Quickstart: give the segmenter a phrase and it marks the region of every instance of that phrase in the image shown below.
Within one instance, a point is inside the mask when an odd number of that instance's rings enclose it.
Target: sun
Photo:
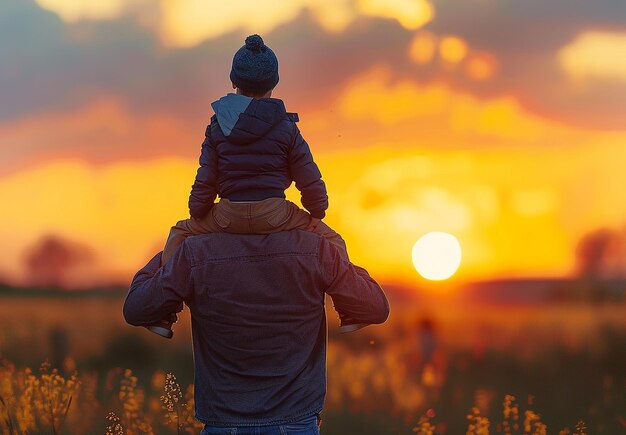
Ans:
[[[414,266],[419,274],[423,277],[430,280],[444,280],[450,278],[459,268],[461,261],[462,253],[460,244],[457,238],[451,234],[443,232],[429,232],[417,240],[412,249],[412,259]]]

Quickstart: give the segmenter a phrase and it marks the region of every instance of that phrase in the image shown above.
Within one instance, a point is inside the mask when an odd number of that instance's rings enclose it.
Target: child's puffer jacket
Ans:
[[[287,113],[282,100],[273,98],[255,99],[231,93],[212,104],[215,114],[206,130],[200,158],[200,164],[189,200],[190,215],[196,219],[205,216],[213,206],[217,195],[233,201],[256,201],[274,197],[285,197],[284,191],[294,180],[297,188],[301,193],[302,204],[314,218],[323,218],[328,207],[328,198],[325,185],[321,178],[321,174],[313,159],[308,145],[302,136],[296,124],[297,114]]]

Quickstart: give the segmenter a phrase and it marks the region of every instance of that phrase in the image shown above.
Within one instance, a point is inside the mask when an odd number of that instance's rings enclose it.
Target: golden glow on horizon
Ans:
[[[457,235],[464,243],[464,260],[457,274],[461,278],[569,272],[577,238],[594,227],[621,223],[626,207],[614,203],[626,181],[617,165],[626,158],[624,133],[604,134],[555,125],[524,110],[511,96],[484,101],[441,84],[422,84],[406,79],[397,81],[388,67],[377,67],[353,78],[332,104],[340,110],[302,113],[302,128],[327,183],[331,204],[325,221],[345,236],[351,257],[383,278],[410,279],[415,274],[410,259],[400,253],[409,251],[416,238],[434,228]],[[168,158],[93,165],[77,161],[48,161],[0,179],[0,204],[12,204],[0,213],[0,236],[8,243],[0,256],[0,270],[20,271],[23,251],[43,235],[51,233],[94,246],[104,270],[130,274],[161,246],[171,224],[187,215],[186,202],[197,164],[197,156],[188,159]],[[124,149],[124,156],[166,142],[165,152],[174,153],[171,143],[199,144],[202,128],[194,131],[171,115],[128,111],[117,100],[105,100],[64,113],[34,115],[0,127],[2,141],[14,144],[9,154],[42,143],[65,152],[89,143],[101,150]],[[355,149],[338,138],[324,140],[319,136],[338,123],[355,130]],[[386,137],[395,134],[388,142],[373,141],[368,136]],[[298,200],[299,194],[291,189],[288,197]],[[97,134],[105,128],[108,135]]]
[[[196,166],[195,162],[172,158],[168,158],[144,163],[117,163],[98,167],[76,160],[61,160],[20,172],[0,180],[0,203],[12,205],[4,209],[0,216],[0,225],[11,230],[2,236],[8,244],[1,253],[3,261],[9,259],[11,268],[22,273],[21,261],[23,249],[32,245],[43,235],[53,234],[94,247],[100,266],[111,272],[121,271],[127,276],[129,264],[136,266],[146,261],[151,253],[156,253],[155,247],[162,246],[171,225],[187,216],[186,199]]]
[[[554,190],[553,188],[547,187],[546,188],[530,190],[520,190],[513,194],[511,200],[511,204],[517,213],[521,215],[531,217],[538,216],[555,211],[559,204],[558,194]]]
[[[389,68],[377,67],[353,79],[335,101],[338,112],[301,112],[303,130],[327,183],[331,204],[326,221],[346,238],[351,258],[383,279],[413,279],[414,267],[406,254],[420,235],[434,228],[457,235],[464,243],[464,260],[457,274],[458,278],[565,273],[571,270],[573,251],[580,236],[598,225],[621,224],[626,208],[614,202],[626,180],[618,166],[626,157],[624,133],[602,134],[554,125],[523,110],[512,97],[483,101],[440,84],[422,85],[409,80],[395,81]],[[186,202],[198,160],[169,158],[92,165],[78,161],[49,161],[0,178],[0,204],[12,204],[0,213],[0,236],[7,244],[0,256],[0,271],[21,274],[23,251],[44,234],[56,234],[94,247],[102,270],[128,276],[161,246],[171,224],[187,215]],[[88,107],[51,115],[34,115],[0,127],[1,140],[13,144],[10,154],[41,142],[66,152],[87,142],[105,151],[120,146],[141,156],[141,151],[164,141],[172,154],[171,143],[199,143],[199,132],[165,114],[129,112],[116,100],[103,100]],[[338,122],[356,130],[354,149],[337,139],[321,140],[320,135]],[[357,136],[361,132],[396,135],[388,143]],[[291,188],[288,197],[297,201],[300,195]],[[110,133],[99,139],[102,128]],[[486,137],[492,146],[483,145]]]
[[[401,151],[391,146],[364,150],[317,154],[316,158],[328,187],[331,204],[325,221],[345,237],[352,260],[366,267],[380,279],[410,280],[416,271],[407,254],[419,236],[435,228],[454,234],[463,240],[464,260],[457,274],[459,279],[568,273],[572,269],[575,247],[582,234],[601,225],[620,225],[626,212],[626,203],[614,203],[626,181],[626,174],[619,170],[626,153],[622,146],[623,137],[615,136],[613,140],[569,147],[565,150],[536,147],[513,149],[473,150],[471,155],[461,150],[430,150],[427,154],[414,150]],[[119,163],[95,166],[78,161],[61,161],[49,163],[0,179],[0,204],[12,204],[0,213],[0,236],[4,242],[0,258],[3,272],[23,277],[22,253],[44,234],[55,234],[93,247],[102,273],[128,277],[162,246],[170,226],[187,215],[186,204],[190,183],[196,169],[197,159],[164,158],[140,163]],[[599,184],[590,196],[588,178]],[[297,201],[300,195],[291,187],[288,197]],[[579,173],[589,174],[583,181]]]
[[[429,232],[417,240],[413,246],[412,251],[412,260],[415,268],[421,276],[429,280],[433,280],[438,281],[450,278],[458,269],[461,263],[462,253],[461,247],[457,238],[451,234],[443,232]]]
[[[601,31],[587,31],[577,36],[574,40],[559,51],[557,56],[563,68],[575,79],[583,79],[590,78],[626,81],[626,33],[617,33]]]

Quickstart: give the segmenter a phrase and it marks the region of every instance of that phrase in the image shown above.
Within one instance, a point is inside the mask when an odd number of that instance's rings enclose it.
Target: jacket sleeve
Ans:
[[[328,198],[325,184],[321,179],[321,173],[313,158],[307,143],[303,138],[298,128],[296,126],[296,136],[291,148],[290,148],[288,161],[291,178],[295,181],[296,187],[301,193],[301,198],[302,204],[309,212],[314,217],[322,219],[325,215],[325,211],[328,207]]]
[[[217,195],[217,154],[215,146],[211,138],[210,130],[211,124],[206,128],[205,139],[202,145],[199,166],[189,199],[189,207],[190,215],[195,218],[200,218],[206,215],[213,206]]]
[[[377,324],[385,322],[389,315],[390,310],[389,303],[380,285],[370,276],[366,270],[349,262],[341,257],[338,250],[327,241],[322,238],[320,247],[319,258],[320,270],[325,291],[332,299],[336,311],[362,323]]]
[[[124,303],[123,314],[127,323],[137,326],[143,326],[152,324],[168,318],[174,313],[182,310],[182,303],[190,300],[192,288],[191,269],[186,253],[186,245],[184,244],[175,252],[171,258],[163,267],[159,267],[162,253],[158,254],[149,261],[147,265],[137,272],[131,283],[129,292]]]

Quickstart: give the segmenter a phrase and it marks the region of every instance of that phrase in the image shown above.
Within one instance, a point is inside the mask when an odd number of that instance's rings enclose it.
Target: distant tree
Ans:
[[[72,274],[82,267],[91,265],[94,261],[94,255],[90,248],[85,245],[68,240],[55,235],[45,235],[34,246],[27,250],[24,259],[27,272],[27,282],[31,285],[42,287],[64,288],[70,286],[72,282]]]
[[[624,238],[620,232],[606,228],[602,228],[589,233],[582,237],[578,245],[576,253],[577,265],[576,270],[579,277],[598,279],[624,277],[623,257],[622,252],[623,252]]]

